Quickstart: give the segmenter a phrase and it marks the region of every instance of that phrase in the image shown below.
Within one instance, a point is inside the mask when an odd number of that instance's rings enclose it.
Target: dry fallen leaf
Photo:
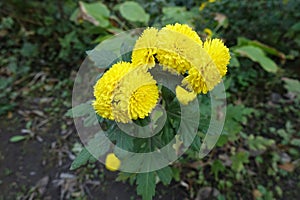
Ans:
[[[219,23],[217,24],[224,25],[225,25],[226,19],[227,21],[227,16],[223,14],[220,13],[216,13],[214,19],[215,20]]]
[[[281,165],[278,165],[278,167],[288,172],[293,172],[295,168],[295,165],[292,163],[285,163]]]
[[[11,119],[13,116],[12,112],[10,110],[7,114],[7,119]]]
[[[258,198],[262,197],[262,193],[258,190],[256,189],[252,191],[252,192],[254,199],[258,199]]]
[[[36,186],[38,191],[40,195],[43,195],[45,193],[47,185],[48,185],[49,181],[49,176],[46,176],[44,177],[37,182]]]
[[[176,154],[177,155],[181,154],[180,153],[180,149],[183,143],[183,141],[181,141],[179,137],[181,136],[177,135],[175,136],[176,142],[177,143],[173,144],[172,148],[173,147],[174,150],[175,148]]]

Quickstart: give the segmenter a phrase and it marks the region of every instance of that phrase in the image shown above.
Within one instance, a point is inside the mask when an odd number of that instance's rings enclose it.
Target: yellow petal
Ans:
[[[119,169],[121,164],[121,161],[116,157],[114,153],[109,153],[106,158],[105,165],[107,169],[111,171],[115,171]]]

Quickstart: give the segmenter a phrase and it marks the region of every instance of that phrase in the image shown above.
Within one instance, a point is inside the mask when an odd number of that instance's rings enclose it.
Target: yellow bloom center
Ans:
[[[115,64],[97,81],[97,82],[94,87],[94,91],[95,101],[93,102],[93,106],[96,112],[96,113],[105,118],[107,118],[113,120],[114,118],[112,111],[112,105],[111,105],[113,98],[113,93],[120,80],[134,67],[129,63],[127,62],[120,62]]]
[[[115,120],[120,122],[127,123],[132,119],[136,120],[134,119],[141,118],[142,119],[149,115],[149,114],[155,106],[158,100],[159,94],[158,88],[155,81],[149,72],[146,71],[145,68],[137,68],[132,70],[127,74],[123,77],[115,91],[114,91],[113,111],[115,118]]]
[[[191,62],[194,58],[197,51],[196,49],[200,46],[202,46],[202,42],[197,33],[194,31],[187,25],[177,24],[173,25],[168,25],[159,31],[158,36],[157,49],[157,53],[156,57],[158,61],[163,67],[163,69],[167,70],[175,74],[183,74],[191,68]]]

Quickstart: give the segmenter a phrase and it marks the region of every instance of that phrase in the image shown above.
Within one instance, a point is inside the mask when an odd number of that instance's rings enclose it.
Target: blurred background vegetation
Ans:
[[[119,199],[139,199],[134,192],[135,185],[113,182],[116,174],[106,171],[100,163],[90,163],[84,168],[73,171],[69,170],[71,163],[82,148],[71,119],[64,115],[71,106],[71,98],[73,82],[80,65],[86,56],[85,51],[92,49],[100,42],[121,31],[139,27],[152,26],[162,27],[167,24],[176,22],[190,24],[203,39],[207,37],[218,37],[223,39],[226,45],[230,48],[232,59],[224,82],[227,90],[227,115],[223,133],[215,149],[204,160],[198,161],[192,153],[188,153],[173,170],[171,186],[158,185],[156,199],[298,199],[300,195],[300,114],[299,110],[300,104],[300,2],[296,0],[245,1],[229,0],[177,0],[173,1],[161,0],[150,1],[138,0],[138,7],[125,5],[123,1],[86,1],[82,2],[70,0],[60,1],[39,1],[1,0],[0,5],[0,118],[0,199],[115,199],[119,194]],[[91,15],[95,20],[86,19],[85,14]],[[81,10],[82,5],[86,8],[86,13]]]

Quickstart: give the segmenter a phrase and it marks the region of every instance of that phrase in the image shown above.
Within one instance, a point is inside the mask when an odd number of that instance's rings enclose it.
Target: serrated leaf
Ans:
[[[236,48],[235,51],[237,53],[241,55],[242,56],[250,58],[252,61],[257,62],[259,63],[262,68],[268,72],[276,73],[278,69],[278,68],[275,62],[266,56],[262,50],[260,48],[253,46],[247,45],[249,46],[244,46]]]
[[[85,148],[82,149],[82,150],[72,163],[70,169],[70,170],[74,170],[86,164],[87,164],[88,160],[90,159],[91,155],[87,149]]]
[[[132,173],[124,172],[120,171],[122,172],[119,172],[117,177],[116,180],[117,181],[121,181],[123,182],[128,180],[129,179],[134,179],[135,181],[136,174]]]
[[[216,179],[218,178],[218,176],[219,172],[223,172],[225,169],[224,165],[223,164],[220,160],[215,160],[212,165],[211,168],[211,169],[214,174]]]
[[[155,194],[155,186],[156,188],[155,176],[154,172],[150,172],[146,173],[141,173],[137,174],[136,180],[137,188],[137,194],[141,195],[143,199],[144,200],[152,200],[152,198]]]
[[[247,121],[247,116],[254,112],[254,109],[248,108],[243,105],[235,105],[229,104],[227,107],[226,120],[229,121],[230,121],[229,126],[232,121],[234,121],[242,123],[246,123]]]
[[[148,14],[144,11],[143,7],[142,7],[137,3],[133,1],[128,1],[123,3],[122,3],[119,8],[121,15],[126,19],[133,22],[142,22],[146,24],[148,23],[149,19],[149,14]]]
[[[161,169],[157,171],[156,172],[159,178],[162,182],[165,185],[169,185],[173,177],[173,173],[172,169],[168,166],[166,167]]]
[[[92,162],[96,162],[97,159],[106,153],[109,149],[109,144],[110,144],[109,140],[104,134],[101,130],[94,135],[94,136],[88,143],[86,147],[82,150],[72,163],[70,169],[71,170],[77,169],[78,168],[88,163],[89,162],[94,163]]]
[[[248,141],[249,148],[255,150],[266,150],[267,147],[270,146],[276,142],[274,140],[265,138],[261,136],[255,136],[251,134],[248,138],[247,143]]]
[[[14,143],[17,142],[21,141],[26,139],[28,137],[21,135],[17,135],[12,137],[9,139],[9,141]]]
[[[133,146],[134,146],[133,141],[134,137],[131,136],[125,133],[117,127],[113,128],[109,134],[109,137],[111,141],[115,141],[117,146],[122,149],[127,150],[127,151],[132,150]]]
[[[232,163],[232,169],[237,172],[239,172],[243,170],[244,169],[244,165],[245,163],[249,163],[249,153],[247,152],[239,152],[237,153],[231,157]]]

